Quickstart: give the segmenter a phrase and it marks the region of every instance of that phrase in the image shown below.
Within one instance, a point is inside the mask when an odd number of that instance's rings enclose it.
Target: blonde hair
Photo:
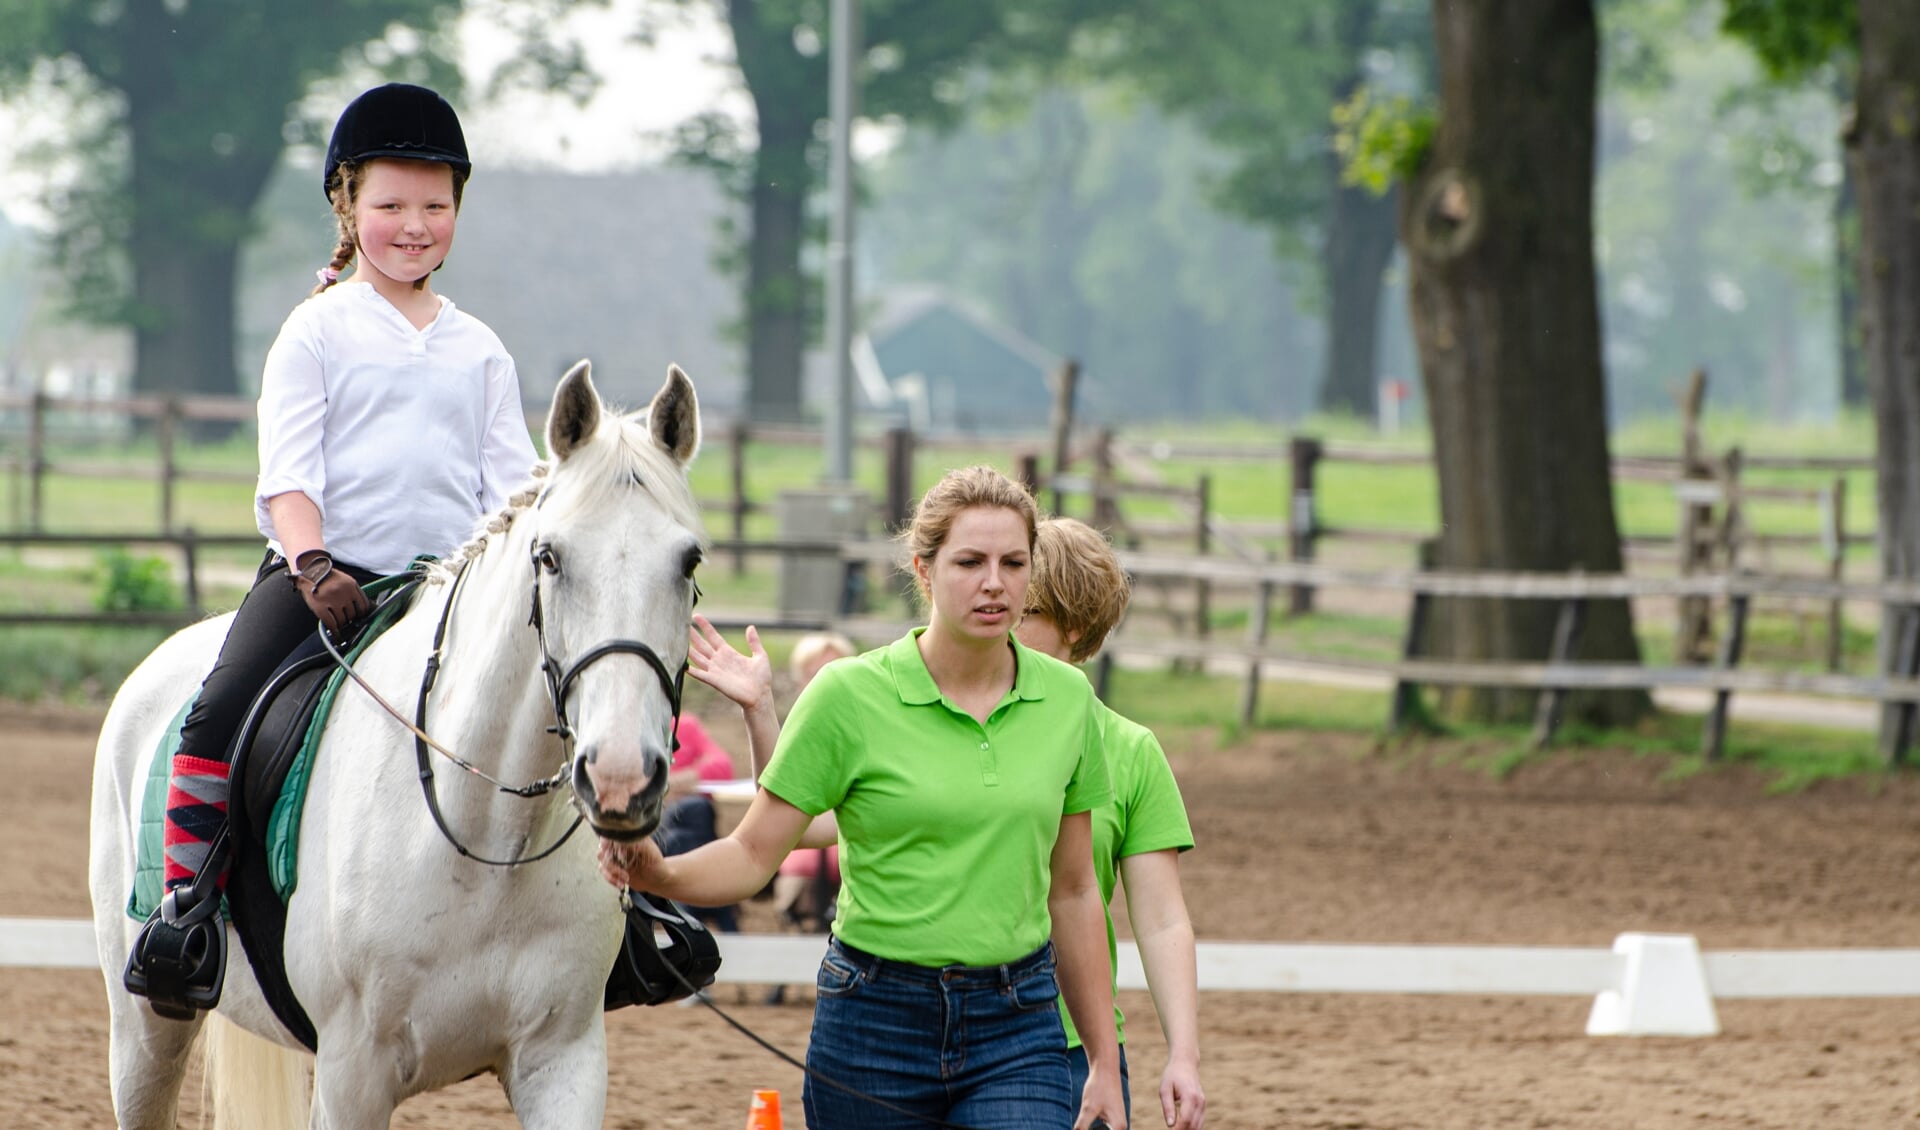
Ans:
[[[309,297],[320,294],[336,283],[340,275],[356,258],[358,234],[354,211],[358,192],[369,164],[343,161],[339,163],[329,194],[338,234],[335,249],[318,285],[310,292]],[[448,164],[452,177],[452,190],[456,214],[460,206],[468,173]],[[425,286],[427,275],[414,283],[416,289]]]
[[[1100,532],[1075,518],[1053,517],[1039,523],[1033,564],[1022,615],[1041,615],[1051,620],[1064,640],[1072,639],[1070,658],[1073,663],[1084,663],[1094,657],[1125,613],[1130,601],[1130,582],[1109,542]]]
[[[1012,510],[1021,516],[1027,528],[1029,553],[1033,552],[1038,522],[1037,508],[1031,495],[1024,486],[991,467],[976,465],[948,471],[922,498],[907,529],[900,534],[900,539],[913,556],[929,566],[950,534],[953,523],[961,512],[975,508],[1002,508]],[[916,573],[916,584],[923,599],[929,595]]]
[[[805,678],[810,667],[822,666],[833,659],[850,657],[859,653],[856,645],[846,636],[836,632],[809,633],[797,642],[791,654],[789,664],[790,672],[797,681]]]

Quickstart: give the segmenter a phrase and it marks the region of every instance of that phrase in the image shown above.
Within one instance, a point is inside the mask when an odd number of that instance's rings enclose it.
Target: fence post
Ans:
[[[1743,460],[1741,448],[1737,445],[1728,449],[1721,463],[1722,497],[1722,512],[1716,542],[1721,554],[1721,572],[1731,576],[1739,566],[1740,549],[1744,536],[1745,521],[1740,494]]]
[[[1695,368],[1682,401],[1683,429],[1680,480],[1713,480],[1713,473],[1704,456],[1699,431],[1699,420],[1707,378],[1704,369]],[[1686,577],[1711,568],[1711,547],[1703,545],[1703,534],[1712,522],[1712,507],[1680,498],[1677,540],[1679,576]],[[1683,664],[1701,664],[1707,659],[1706,647],[1711,634],[1711,603],[1705,596],[1686,596],[1679,599],[1675,660]]]
[[[1739,593],[1729,597],[1729,612],[1726,632],[1722,639],[1716,669],[1726,671],[1736,668],[1741,657],[1750,598],[1749,594]],[[1714,692],[1714,704],[1707,717],[1703,739],[1705,757],[1709,760],[1719,760],[1723,752],[1731,690],[1722,688]]]
[[[886,431],[886,515],[889,533],[902,529],[910,519],[914,501],[913,489],[914,433],[907,427],[892,427]]]
[[[1584,620],[1585,599],[1573,598],[1561,602],[1549,656],[1551,663],[1566,663],[1572,660],[1577,647]],[[1550,743],[1562,716],[1567,690],[1562,687],[1545,687],[1537,701],[1535,727],[1533,736],[1535,749],[1545,749]],[[1582,571],[1574,570],[1576,576]]]
[[[1920,607],[1910,605],[1901,607],[1898,613],[1899,630],[1891,675],[1895,677],[1913,678],[1920,673]],[[1880,735],[1883,756],[1890,766],[1898,767],[1905,763],[1915,721],[1916,704],[1909,700],[1894,705],[1891,723],[1883,722]]]
[[[1248,623],[1247,642],[1256,652],[1263,648],[1267,639],[1275,582],[1263,579],[1258,585],[1252,615]],[[1251,728],[1255,718],[1261,675],[1261,664],[1257,656],[1249,659],[1247,676],[1240,706],[1240,721],[1243,728]]]
[[[156,425],[156,438],[158,446],[160,465],[160,531],[169,533],[174,529],[175,511],[175,481],[177,473],[175,454],[175,440],[181,409],[178,396],[168,395],[162,403]]]
[[[1039,455],[1035,452],[1030,451],[1019,454],[1017,466],[1017,478],[1038,503],[1040,491]]]
[[[199,619],[203,614],[197,571],[197,539],[195,529],[189,525],[182,532],[180,544],[183,558],[185,601],[188,609],[195,619]]]
[[[729,434],[730,440],[729,466],[731,485],[730,512],[732,537],[736,545],[733,555],[733,571],[736,577],[745,573],[745,551],[738,546],[745,540],[745,520],[749,505],[747,497],[745,462],[745,450],[749,437],[749,427],[745,419],[735,419],[731,425]]]
[[[1292,486],[1289,532],[1290,561],[1305,563],[1313,561],[1317,529],[1315,494],[1315,470],[1323,451],[1320,441],[1311,437],[1294,437],[1290,443]],[[1315,590],[1310,586],[1296,585],[1291,588],[1290,611],[1295,615],[1312,611]]]
[[[31,397],[27,456],[29,479],[29,510],[28,527],[31,532],[40,533],[43,529],[42,523],[44,508],[44,476],[47,469],[45,455],[48,397],[44,390],[36,389]]]
[[[1843,582],[1847,542],[1845,521],[1846,479],[1842,476],[1835,478],[1824,499],[1828,510],[1822,531],[1829,560],[1829,578],[1836,583]],[[1842,669],[1844,657],[1844,600],[1836,595],[1828,604],[1826,669],[1835,673]]]
[[[1098,432],[1094,453],[1092,524],[1096,529],[1107,531],[1113,540],[1118,541],[1119,512],[1113,485],[1113,458],[1111,448],[1114,436],[1112,429],[1104,428]]]
[[[1195,541],[1196,554],[1204,558],[1210,551],[1209,511],[1210,505],[1210,473],[1201,473],[1195,489],[1196,512]],[[1210,582],[1204,578],[1197,578],[1195,584],[1195,596],[1196,602],[1195,621],[1198,639],[1205,641],[1210,637]]]
[[[1433,599],[1427,591],[1416,591],[1414,596],[1403,641],[1402,662],[1414,660],[1425,653],[1433,610]],[[1389,733],[1399,733],[1410,720],[1420,714],[1419,685],[1403,673],[1396,680],[1391,696],[1388,729]],[[1437,545],[1434,539],[1424,539],[1418,545],[1419,570],[1424,572],[1433,568],[1437,558]]]
[[[1077,361],[1070,358],[1062,360],[1055,373],[1051,419],[1054,488],[1053,492],[1052,511],[1056,515],[1064,513],[1063,493],[1058,484],[1060,476],[1066,472],[1071,458],[1070,445],[1079,368]]]

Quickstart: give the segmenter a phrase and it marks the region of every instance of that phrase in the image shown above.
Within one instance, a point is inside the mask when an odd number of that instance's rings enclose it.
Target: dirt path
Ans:
[[[1465,745],[1381,754],[1355,736],[1263,733],[1225,751],[1184,735],[1167,735],[1201,845],[1182,865],[1194,917],[1202,939],[1606,945],[1622,930],[1694,932],[1706,948],[1920,945],[1920,780],[1837,783],[1779,797],[1744,770],[1668,781],[1657,762],[1614,751],[1554,755],[1496,781],[1473,765],[1480,752]],[[1720,1002],[1723,1037],[1709,1040],[1594,1040],[1583,1037],[1586,999],[1210,994],[1203,999],[1203,1068],[1216,1126],[1434,1130],[1498,1127],[1617,1128],[1886,1128],[1920,1126],[1920,1001]],[[84,917],[87,796],[95,714],[0,705],[0,894],[10,914]],[[607,1126],[635,1130],[700,1130],[742,1124],[752,1087],[778,1086],[798,1127],[799,1076],[701,1010],[671,1008],[616,1012],[608,1022],[613,1061]],[[0,968],[0,1126],[66,1129],[110,1125],[103,994],[98,974]],[[515,1125],[496,1084],[485,1078],[406,1104],[394,1125],[424,1130]],[[757,992],[726,987],[719,1000],[748,1025],[798,1054],[811,1017],[807,1001],[764,1007]],[[1127,994],[1138,1125],[1150,1127],[1161,1048],[1145,994]]]

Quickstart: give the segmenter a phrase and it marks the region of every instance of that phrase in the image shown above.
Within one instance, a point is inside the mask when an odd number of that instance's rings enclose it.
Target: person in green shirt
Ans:
[[[611,881],[701,906],[736,902],[761,890],[816,816],[835,812],[843,878],[831,938],[821,966],[803,1098],[809,1128],[919,1127],[930,1118],[987,1130],[1127,1125],[1112,1011],[1112,972],[1092,854],[1091,814],[1111,801],[1093,689],[1077,668],[1026,648],[1012,634],[1024,601],[1038,518],[1027,491],[989,467],[951,471],[923,497],[905,539],[930,622],[887,647],[824,667],[779,727],[769,694],[745,708],[756,765],[776,728],[777,742],[752,805],[733,834],[683,855],[663,857],[650,840],[600,843],[602,869]],[[1090,1076],[1076,1094],[1059,1009],[1061,999],[1083,1033]],[[712,683],[695,646],[691,671]]]
[[[1101,704],[1098,711],[1114,801],[1093,816],[1093,854],[1103,905],[1111,902],[1117,875],[1124,879],[1130,922],[1168,1049],[1168,1060],[1160,1081],[1159,1098],[1166,1125],[1181,1130],[1198,1130],[1204,1123],[1206,1098],[1199,1077],[1196,965],[1194,936],[1179,877],[1178,856],[1194,844],[1182,797],[1163,750],[1152,732]],[[1130,584],[1106,537],[1081,521],[1056,517],[1039,523],[1036,550],[1017,638],[1031,649],[1077,665],[1093,660],[1129,606]],[[1076,1074],[1084,1069],[1084,1053],[1073,1019],[1063,1016]],[[1122,1044],[1121,1076],[1126,1081],[1124,1018],[1116,1006],[1113,1022]],[[1110,954],[1117,950],[1110,913],[1106,927]]]

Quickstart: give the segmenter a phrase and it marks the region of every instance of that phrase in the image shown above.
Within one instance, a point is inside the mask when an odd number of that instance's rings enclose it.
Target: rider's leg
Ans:
[[[129,991],[148,997],[155,1012],[169,1019],[187,1019],[219,1000],[226,954],[226,931],[218,912],[218,898],[225,885],[230,850],[225,842],[231,753],[228,748],[262,682],[294,647],[317,628],[315,618],[288,578],[284,561],[269,553],[239,609],[220,653],[182,727],[182,742],[172,762],[164,831],[166,896],[132,947],[124,982]]]
[[[166,854],[164,885],[169,892],[192,881],[207,864],[210,848],[226,822],[231,752],[229,747],[263,681],[292,649],[316,629],[315,616],[290,582],[283,559],[269,553],[239,609],[221,650],[181,728],[181,742],[172,761],[164,835]],[[214,890],[225,889],[226,860],[215,861]]]

